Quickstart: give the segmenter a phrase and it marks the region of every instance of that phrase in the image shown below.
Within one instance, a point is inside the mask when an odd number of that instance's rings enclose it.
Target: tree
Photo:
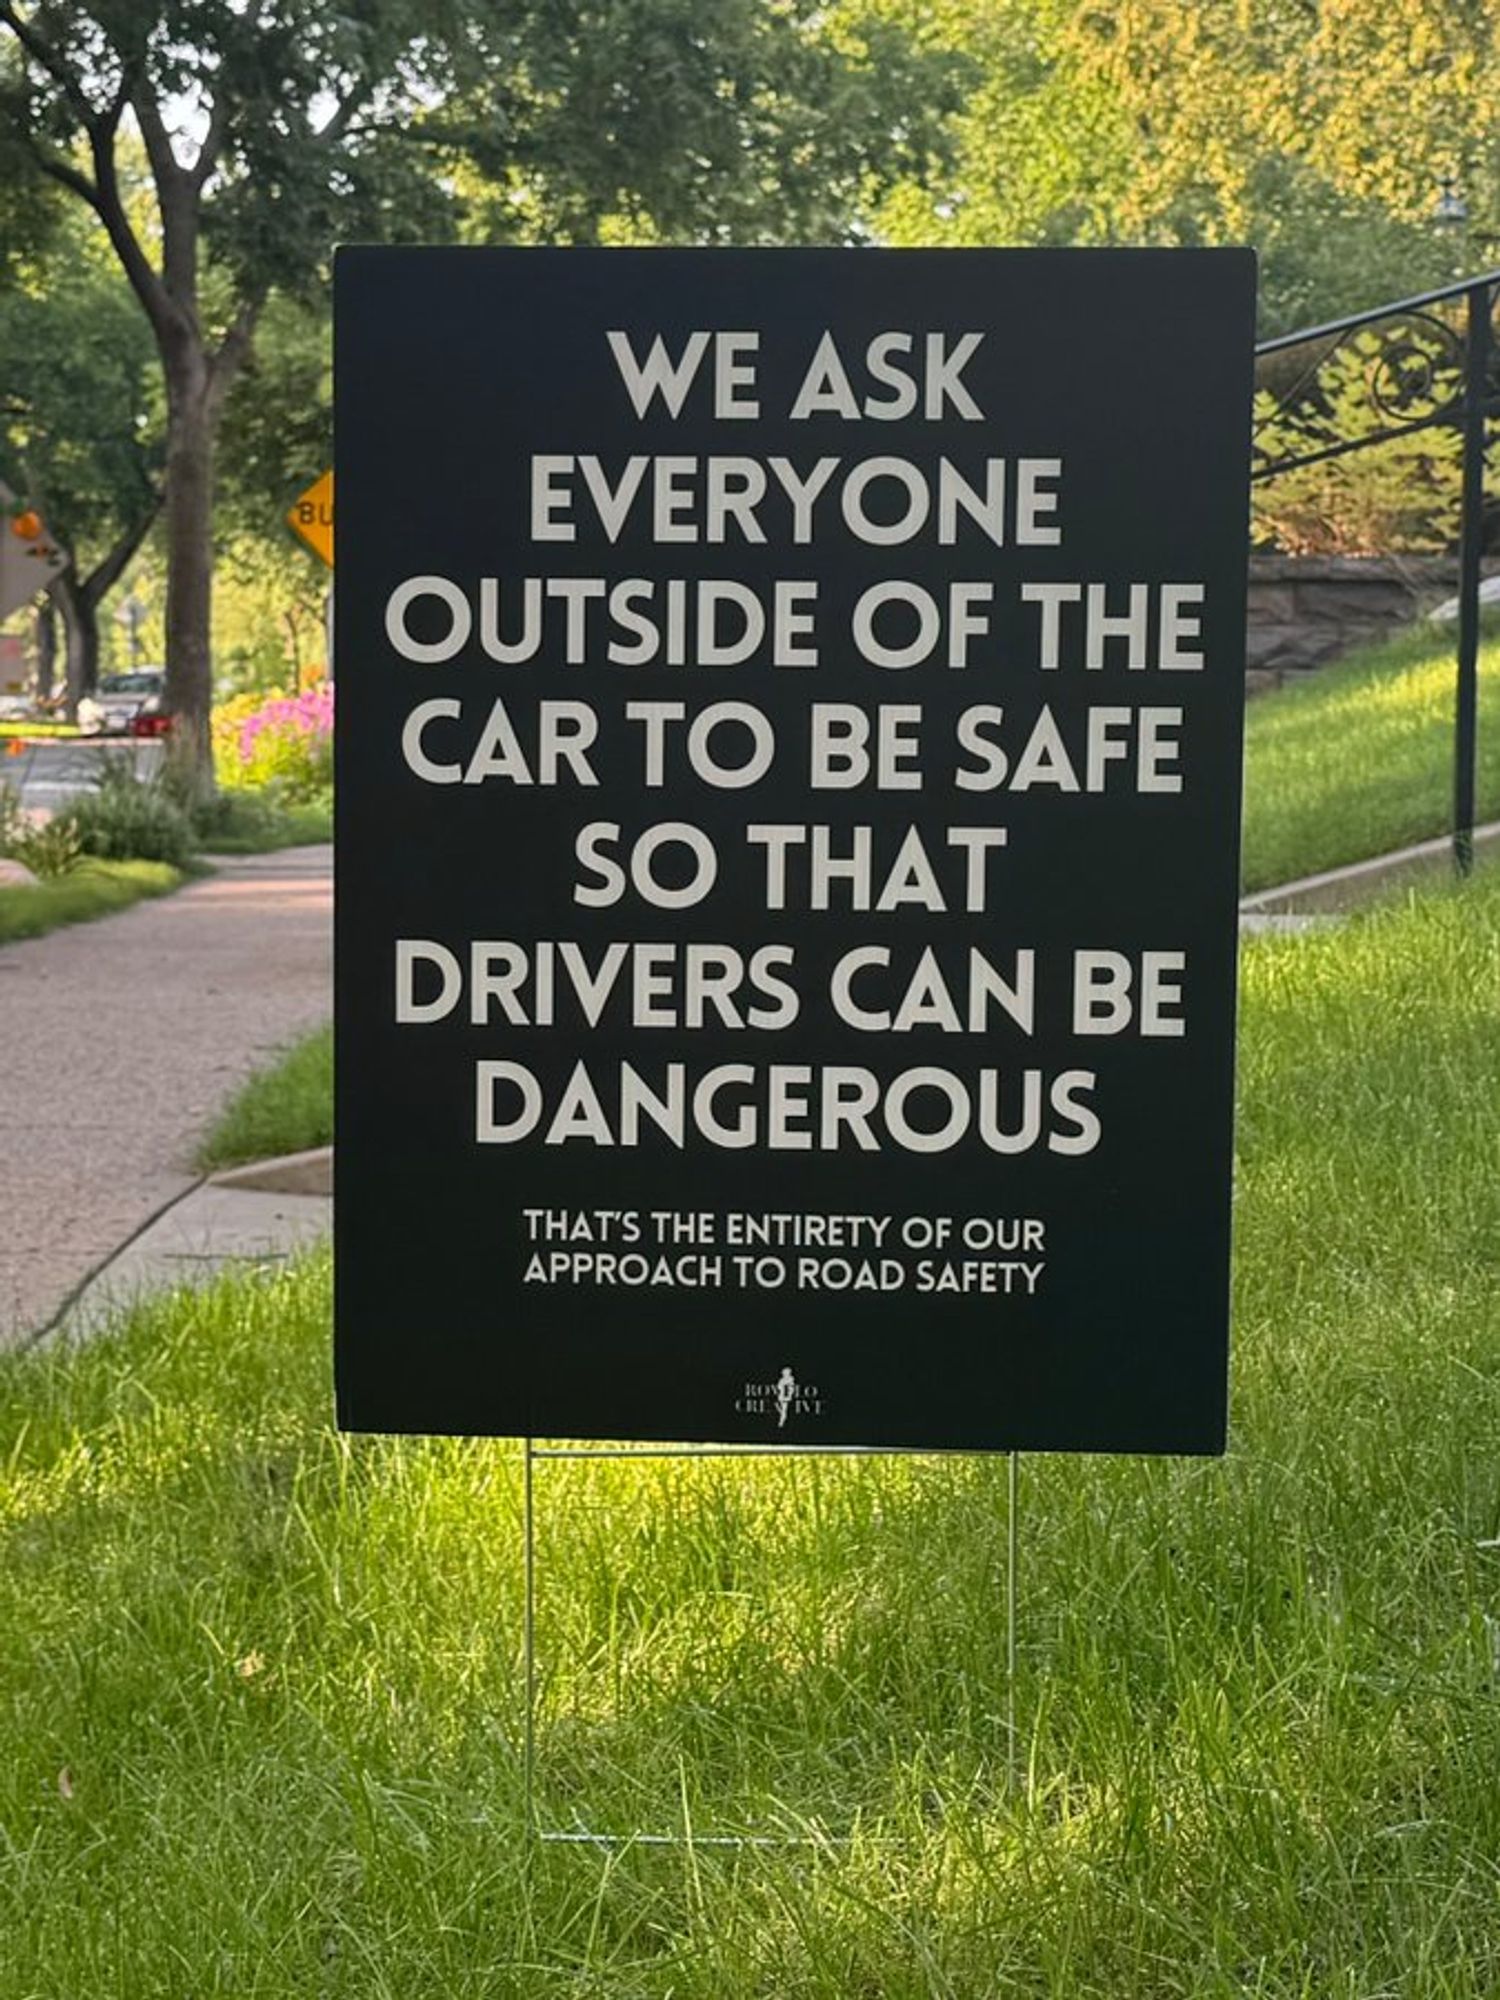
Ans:
[[[174,749],[194,787],[210,786],[213,452],[222,410],[273,291],[303,295],[320,281],[331,240],[443,240],[455,229],[457,165],[473,159],[524,232],[580,241],[604,234],[611,216],[626,215],[639,228],[707,240],[842,231],[863,185],[915,167],[946,98],[942,77],[919,84],[895,29],[829,32],[818,0],[356,0],[339,9],[307,0],[0,0],[0,27],[11,37],[11,71],[0,73],[0,126],[8,117],[40,172],[88,206],[104,229],[155,338],[166,395],[167,696],[179,719]],[[132,214],[121,183],[121,145],[134,128],[148,159],[153,211],[144,225]]]
[[[235,681],[257,686],[281,681],[297,686],[306,667],[326,664],[331,571],[286,526],[290,502],[332,461],[331,325],[324,300],[305,304],[278,294],[269,302],[254,349],[227,400],[219,438],[217,539],[228,589],[219,591],[215,618],[222,664]]]
[[[942,183],[897,189],[877,218],[891,240],[978,243],[1255,243],[1261,254],[1261,324],[1269,335],[1451,281],[1461,265],[1480,266],[1500,224],[1500,152],[1492,111],[1500,81],[1500,16],[1480,0],[1338,0],[1243,0],[1232,6],[1185,7],[1175,0],[993,0],[879,0],[896,23],[917,8],[944,44],[967,52],[982,75],[956,125],[954,168]],[[1466,240],[1444,232],[1433,220],[1441,178],[1453,177],[1472,217]]]
[[[63,216],[42,252],[14,263],[0,281],[0,352],[5,358],[0,390],[0,469],[12,487],[41,508],[51,533],[70,560],[51,588],[67,637],[67,683],[70,708],[98,685],[99,609],[137,551],[160,510],[163,443],[153,344],[123,278],[98,249],[80,216]]]
[[[58,231],[69,205],[60,188],[35,176],[33,158],[22,131],[12,123],[0,117],[0,289],[15,283],[19,271],[41,256]],[[15,51],[0,37],[0,102],[12,101],[21,75]]]
[[[219,438],[217,491],[220,533],[263,540],[285,551],[292,543],[284,518],[293,499],[332,462],[332,329],[325,296],[306,303],[283,295],[273,296],[260,325],[254,350],[226,400]]]

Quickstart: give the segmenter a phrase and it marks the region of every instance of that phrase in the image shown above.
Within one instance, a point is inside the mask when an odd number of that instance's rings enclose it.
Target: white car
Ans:
[[[78,725],[84,734],[128,734],[136,717],[144,711],[159,709],[165,682],[165,668],[150,666],[102,676],[96,696],[82,698],[78,705]]]

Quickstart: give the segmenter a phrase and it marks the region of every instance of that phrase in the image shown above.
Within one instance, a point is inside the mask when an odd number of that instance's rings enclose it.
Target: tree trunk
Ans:
[[[72,565],[60,574],[54,588],[61,609],[66,641],[66,712],[69,720],[76,720],[78,702],[85,696],[96,694],[98,685],[99,635],[97,604],[77,581]]]
[[[54,685],[57,651],[57,609],[54,597],[50,592],[42,600],[36,613],[37,677],[37,692],[40,703],[51,699]]]
[[[299,622],[295,606],[283,611],[283,621],[287,629],[293,667],[293,692],[300,695],[302,675],[299,638]]]
[[[167,553],[165,706],[173,717],[170,756],[176,778],[190,799],[206,798],[214,789],[210,728],[212,696],[211,607],[213,561],[212,499],[213,416],[206,360],[200,348],[179,350],[168,362],[169,411],[165,515]]]

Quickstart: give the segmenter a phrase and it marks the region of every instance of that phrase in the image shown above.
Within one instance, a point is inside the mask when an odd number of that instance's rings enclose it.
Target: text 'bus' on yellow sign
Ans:
[[[333,567],[334,474],[331,468],[300,495],[286,516],[287,524],[328,566]]]

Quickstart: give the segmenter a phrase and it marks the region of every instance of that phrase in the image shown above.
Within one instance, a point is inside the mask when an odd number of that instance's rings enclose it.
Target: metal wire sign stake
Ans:
[[[627,1846],[757,1848],[777,1848],[831,1844],[827,1837],[634,1830],[624,1834],[580,1825],[568,1829],[542,1825],[538,1811],[537,1566],[535,1471],[539,1463],[620,1459],[842,1457],[921,1456],[866,1447],[684,1446],[540,1446],[529,1436],[522,1441],[523,1549],[523,1829],[539,1843],[607,1848]],[[1007,1788],[1013,1798],[1022,1794],[1026,1769],[1018,1732],[1017,1686],[1019,1607],[1019,1452],[1009,1452],[1007,1458],[1007,1505],[1005,1579],[1005,1711]]]

